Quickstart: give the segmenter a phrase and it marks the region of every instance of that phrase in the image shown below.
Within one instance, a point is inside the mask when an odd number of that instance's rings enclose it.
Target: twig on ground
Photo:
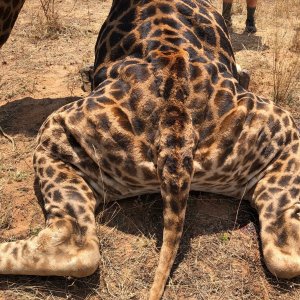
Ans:
[[[9,135],[4,132],[1,126],[0,127],[0,133],[11,142],[13,147],[13,151],[15,151],[15,142],[13,138]]]

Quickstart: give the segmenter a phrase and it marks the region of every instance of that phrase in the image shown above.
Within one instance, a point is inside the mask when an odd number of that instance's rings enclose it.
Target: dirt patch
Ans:
[[[0,125],[4,132],[14,138],[15,150],[10,140],[0,136],[0,241],[17,239],[36,234],[44,225],[43,213],[36,199],[38,191],[35,185],[31,158],[35,145],[35,137],[41,124],[49,114],[63,105],[86,95],[81,89],[79,69],[93,62],[93,51],[98,31],[110,7],[111,1],[84,0],[80,1],[68,0],[57,2],[59,18],[58,29],[53,32],[46,29],[39,0],[27,1],[10,39],[0,52]],[[239,203],[231,199],[209,194],[192,194],[190,198],[182,243],[164,299],[284,299],[300,299],[300,280],[277,280],[265,268],[260,250],[257,215],[247,203],[242,203],[238,211]],[[152,282],[162,240],[162,210],[160,197],[156,195],[133,198],[101,208],[98,217],[98,230],[101,243],[101,261],[98,273],[84,279],[25,276],[0,276],[0,299],[147,299],[147,294]],[[273,96],[273,66],[274,46],[272,35],[275,29],[274,23],[270,22],[274,1],[262,1],[258,9],[257,19],[258,33],[252,37],[243,33],[245,17],[245,1],[238,1],[235,5],[234,24],[232,37],[237,59],[240,64],[251,71],[252,77],[250,90],[270,98]],[[294,86],[292,98],[281,104],[291,110],[299,123],[299,86]],[[297,56],[288,43],[283,45],[287,53],[293,58]],[[292,35],[298,25],[290,22],[286,25]]]

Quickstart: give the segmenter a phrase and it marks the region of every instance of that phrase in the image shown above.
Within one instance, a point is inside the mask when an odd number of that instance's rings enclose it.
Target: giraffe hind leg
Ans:
[[[36,168],[38,179],[41,185],[41,190],[43,195],[47,222],[46,227],[37,236],[24,240],[0,244],[0,274],[41,275],[49,275],[83,277],[91,274],[97,269],[100,256],[96,231],[94,213],[96,201],[90,188],[71,166],[53,157],[40,146],[35,153]]]
[[[290,148],[290,153],[283,153],[274,164],[273,168],[257,185],[255,189],[253,202],[258,210],[261,228],[261,237],[263,253],[266,264],[269,270],[276,276],[282,278],[292,278],[300,275],[300,179],[300,145],[299,140],[293,143]]]

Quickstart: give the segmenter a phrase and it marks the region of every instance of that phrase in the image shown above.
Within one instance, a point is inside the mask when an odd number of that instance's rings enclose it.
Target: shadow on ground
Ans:
[[[245,33],[247,32],[240,33],[234,32],[230,32],[231,40],[234,52],[238,52],[242,50],[263,51],[269,49],[268,45],[263,44],[262,37],[256,35]]]
[[[6,134],[12,135],[17,134],[23,134],[27,136],[35,136],[43,122],[50,114],[61,107],[66,104],[80,99],[79,97],[51,98],[36,99],[29,97],[27,97],[22,99],[6,103],[0,107],[0,125],[3,130]]]

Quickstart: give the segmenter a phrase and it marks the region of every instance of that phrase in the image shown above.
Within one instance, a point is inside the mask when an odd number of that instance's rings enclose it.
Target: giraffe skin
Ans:
[[[2,47],[7,40],[13,28],[19,14],[25,2],[25,0],[0,0],[0,48]]]
[[[163,242],[153,284],[148,298],[153,300],[162,298],[166,282],[175,258],[182,233],[189,190],[205,191],[248,200],[258,211],[261,229],[260,233],[264,259],[269,270],[277,277],[290,278],[300,275],[300,139],[299,132],[290,114],[270,101],[247,91],[238,84],[235,61],[227,30],[223,19],[208,0],[181,0],[174,1],[152,0],[114,0],[110,13],[100,31],[96,45],[93,84],[94,89],[88,97],[66,105],[48,117],[39,131],[33,162],[35,171],[43,196],[46,215],[46,228],[35,237],[25,240],[0,244],[0,274],[62,275],[80,277],[90,275],[97,269],[100,256],[95,226],[95,209],[100,203],[113,201],[137,195],[161,192],[163,204]]]

